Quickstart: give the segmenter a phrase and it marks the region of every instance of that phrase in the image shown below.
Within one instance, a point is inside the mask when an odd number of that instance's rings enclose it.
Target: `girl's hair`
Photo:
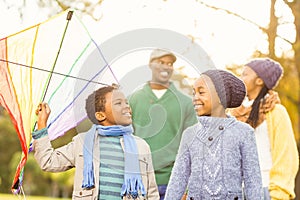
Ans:
[[[252,105],[252,108],[249,116],[246,122],[252,126],[254,128],[256,128],[258,124],[260,108],[261,102],[263,105],[264,101],[264,98],[266,94],[267,94],[269,89],[264,85],[260,92],[254,101]]]
[[[95,114],[97,112],[105,112],[106,95],[114,90],[118,89],[119,88],[115,85],[111,85],[113,86],[106,86],[98,89],[88,96],[86,100],[86,104],[85,107],[87,115],[90,121],[95,124],[99,124],[99,121],[96,119]]]

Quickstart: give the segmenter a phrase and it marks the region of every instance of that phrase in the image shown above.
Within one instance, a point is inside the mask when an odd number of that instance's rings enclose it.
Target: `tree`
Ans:
[[[269,13],[269,22],[268,26],[264,27],[244,17],[229,10],[210,5],[201,0],[195,0],[201,5],[213,10],[220,10],[225,11],[228,15],[232,15],[240,19],[257,27],[266,37],[268,45],[268,52],[263,52],[257,51],[253,53],[253,57],[262,57],[267,56],[281,63],[284,68],[285,74],[279,86],[276,90],[279,92],[282,102],[286,107],[291,117],[296,138],[300,146],[300,116],[299,118],[300,110],[300,90],[299,86],[300,76],[300,0],[270,0],[270,9],[265,11]],[[70,8],[75,8],[88,15],[95,20],[100,20],[102,16],[97,14],[97,10],[101,7],[103,0],[96,1],[88,0],[58,0],[54,1],[38,0],[39,6],[53,9],[51,15],[60,11]],[[288,7],[295,21],[286,21],[284,17],[279,15],[276,12],[276,6],[280,4]],[[280,27],[286,25],[287,23],[293,25],[294,29],[290,32],[295,35],[293,40],[283,37],[279,31]],[[282,41],[291,46],[290,51],[279,54],[276,50]],[[4,1],[11,5],[9,0],[2,0]],[[24,0],[23,2],[24,6],[28,1]],[[22,10],[22,6],[18,5],[21,12]],[[300,191],[296,191],[298,192],[297,196],[300,196]],[[298,183],[296,188],[299,188],[300,183]],[[300,182],[300,178],[297,178],[298,182]]]
[[[297,106],[298,120],[298,133],[300,130],[300,119],[299,115],[300,111],[300,105],[299,107],[300,101],[300,91],[299,87],[300,73],[300,2],[299,0],[287,1],[289,0],[284,0],[284,1],[286,4],[291,10],[294,16],[294,22],[296,33],[295,38],[296,38],[294,43],[292,44],[294,52],[294,62],[296,70],[298,81],[298,90],[296,94],[298,95],[298,98],[294,103],[299,106]]]

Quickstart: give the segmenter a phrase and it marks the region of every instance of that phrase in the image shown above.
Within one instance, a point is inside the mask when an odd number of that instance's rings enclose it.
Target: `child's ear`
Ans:
[[[96,119],[101,122],[102,120],[103,122],[106,118],[106,116],[104,112],[100,111],[101,112],[96,112],[95,115]]]
[[[255,83],[256,85],[261,86],[264,84],[263,80],[262,79],[258,77],[257,79],[256,77]]]

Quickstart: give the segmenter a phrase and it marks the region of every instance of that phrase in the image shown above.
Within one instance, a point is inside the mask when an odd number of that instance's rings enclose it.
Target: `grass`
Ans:
[[[3,200],[72,200],[69,198],[55,198],[39,196],[26,196],[24,197],[20,195],[19,196],[11,194],[0,194],[0,199]]]

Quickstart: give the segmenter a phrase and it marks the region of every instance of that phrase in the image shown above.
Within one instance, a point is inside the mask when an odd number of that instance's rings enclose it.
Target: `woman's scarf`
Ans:
[[[257,124],[254,128],[258,127],[265,119],[265,117],[266,113],[274,109],[274,108],[276,104],[280,104],[280,100],[278,95],[279,94],[273,91],[269,91],[269,93],[261,100],[260,104],[259,113],[259,117],[257,123]],[[254,101],[254,100],[249,101],[246,97],[241,106],[229,110],[229,113],[237,118],[237,120],[244,122],[248,122],[247,121],[250,115],[252,109],[252,105]]]
[[[89,189],[95,186],[94,180],[93,157],[93,152],[95,133],[97,130],[99,135],[104,136],[123,136],[124,140],[124,145],[125,153],[124,151],[125,163],[125,168],[124,181],[121,192],[121,196],[128,195],[135,199],[139,196],[139,190],[144,197],[146,194],[140,172],[138,156],[138,151],[137,146],[132,134],[133,132],[133,128],[131,125],[127,126],[123,126],[119,125],[109,126],[93,125],[91,129],[86,133],[83,150],[84,161],[83,180],[82,187]]]
[[[252,101],[250,101],[246,98],[242,104],[242,105],[236,108],[234,108],[230,109],[230,114],[235,117],[238,121],[241,121],[247,123],[247,121],[249,117],[252,110],[253,99]],[[261,102],[259,110],[259,114],[257,124],[254,128],[255,128],[261,124],[265,119],[265,110],[263,106],[262,102]]]

